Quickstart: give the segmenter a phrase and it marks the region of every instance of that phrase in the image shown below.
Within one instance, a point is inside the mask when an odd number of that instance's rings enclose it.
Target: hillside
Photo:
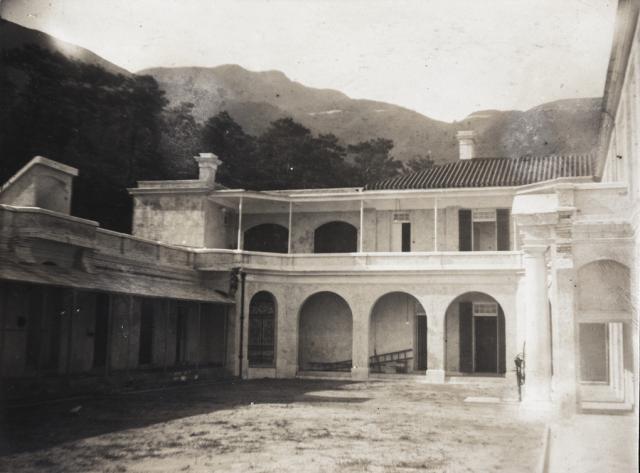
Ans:
[[[472,129],[478,132],[478,151],[480,156],[518,156],[523,154],[590,153],[595,145],[599,122],[600,98],[569,99],[543,104],[526,111],[508,111],[488,110],[474,113],[460,122],[448,123],[435,120],[403,107],[376,101],[351,99],[339,91],[311,88],[290,80],[280,71],[251,72],[235,64],[208,68],[154,68],[137,72],[152,75],[166,93],[170,103],[193,102],[196,119],[202,121],[224,109],[251,134],[260,134],[272,120],[288,115],[317,133],[334,133],[345,143],[354,143],[376,137],[390,138],[395,142],[394,156],[405,161],[417,155],[431,155],[436,162],[445,162],[457,159],[456,131],[463,129]]]
[[[19,48],[25,45],[33,45],[38,46],[46,50],[59,53],[63,55],[68,59],[82,62],[82,63],[100,66],[109,72],[116,74],[131,75],[130,72],[108,61],[87,49],[58,39],[52,36],[42,32],[24,27],[15,23],[0,18],[0,51],[4,51]]]
[[[280,71],[251,72],[235,64],[208,68],[188,67],[147,69],[137,73],[151,75],[157,80],[172,105],[182,102],[193,102],[195,118],[200,122],[225,109],[250,134],[259,135],[274,119],[290,116],[316,133],[334,133],[346,145],[377,137],[393,139],[395,146],[392,154],[405,162],[415,156],[430,156],[438,163],[457,159],[456,131],[463,129],[472,129],[478,132],[478,154],[482,156],[517,156],[525,154],[590,153],[595,145],[598,130],[600,98],[583,98],[563,100],[540,105],[526,111],[508,111],[488,110],[476,112],[459,122],[448,123],[432,119],[414,111],[396,105],[368,100],[355,100],[336,90],[312,88],[291,80]],[[69,59],[100,66],[112,73],[130,76],[129,72],[84,48],[61,41],[49,35],[0,19],[0,50],[5,51],[28,44],[35,44],[50,51],[59,52]]]

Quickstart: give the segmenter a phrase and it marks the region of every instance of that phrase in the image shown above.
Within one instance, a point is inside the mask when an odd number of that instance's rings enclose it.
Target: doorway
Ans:
[[[474,317],[475,345],[475,352],[474,356],[475,372],[489,373],[493,373],[497,372],[498,366],[498,355],[497,351],[498,343],[498,331],[497,317],[486,316]]]

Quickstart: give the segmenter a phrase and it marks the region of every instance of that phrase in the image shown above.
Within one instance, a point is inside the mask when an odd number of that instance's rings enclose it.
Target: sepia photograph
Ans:
[[[639,471],[640,155],[640,0],[0,0],[0,473],[635,473]]]

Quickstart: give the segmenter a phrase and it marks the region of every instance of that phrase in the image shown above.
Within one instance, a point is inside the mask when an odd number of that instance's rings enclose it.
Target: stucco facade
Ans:
[[[199,179],[176,181],[144,181],[130,191],[134,201],[133,236],[102,230],[97,223],[68,216],[73,170],[38,157],[0,191],[0,284],[0,374],[11,387],[41,379],[43,372],[72,379],[77,375],[126,379],[159,373],[193,379],[213,373],[245,377],[335,376],[355,378],[410,374],[434,384],[486,377],[516,388],[515,357],[526,360],[523,402],[563,409],[630,410],[638,405],[638,310],[640,245],[639,64],[637,10],[623,2],[605,92],[600,148],[595,156],[554,156],[535,158],[483,158],[475,155],[473,132],[460,134],[461,161],[359,188],[256,191],[223,188],[215,180],[219,160],[211,152],[198,155]]]

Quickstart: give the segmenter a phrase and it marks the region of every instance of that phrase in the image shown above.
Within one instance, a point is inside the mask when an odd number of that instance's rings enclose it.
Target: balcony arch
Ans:
[[[415,297],[408,293],[396,291],[387,293],[379,298],[373,306],[370,316],[369,346],[370,372],[399,373],[408,373],[414,371],[420,371],[424,372],[427,368],[427,317],[426,312],[421,303]]]
[[[357,241],[358,231],[356,227],[349,223],[342,221],[331,221],[316,228],[314,232],[314,253],[350,253],[357,252]]]
[[[288,253],[288,240],[289,232],[287,228],[281,225],[273,223],[265,223],[251,227],[244,232],[244,243],[243,248],[248,251],[266,252],[275,253]]]
[[[299,370],[323,371],[350,371],[352,364],[352,342],[353,320],[351,308],[344,298],[334,292],[324,291],[313,294],[307,298],[300,308],[298,329],[299,337],[298,364]]]

